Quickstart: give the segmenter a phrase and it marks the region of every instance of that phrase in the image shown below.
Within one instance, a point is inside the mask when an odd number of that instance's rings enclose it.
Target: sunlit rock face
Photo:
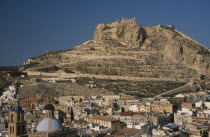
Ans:
[[[136,23],[135,19],[124,19],[113,23],[101,24],[97,25],[95,33],[94,38],[95,41],[101,43],[99,42],[104,42],[110,40],[114,40],[120,42],[118,43],[123,43],[130,47],[136,48],[141,47],[146,37],[146,33],[144,28],[140,25]]]

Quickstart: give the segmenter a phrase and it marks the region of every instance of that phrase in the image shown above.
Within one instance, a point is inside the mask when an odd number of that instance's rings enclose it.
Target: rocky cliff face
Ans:
[[[67,69],[77,73],[84,73],[100,75],[115,75],[121,76],[158,78],[161,80],[165,78],[177,79],[186,79],[186,81],[201,74],[210,76],[210,52],[208,48],[200,44],[184,34],[175,29],[172,25],[166,26],[159,25],[155,26],[142,26],[136,23],[135,19],[123,19],[116,22],[97,25],[94,36],[94,39],[86,42],[81,45],[74,48],[73,49],[60,52],[47,53],[37,57],[33,58],[33,62],[39,63],[39,65],[35,65],[36,70],[51,65],[56,65],[61,69]]]
[[[124,19],[113,23],[103,24],[99,24],[96,28],[94,39],[97,43],[102,44],[106,41],[110,40],[114,40],[120,43],[123,43],[132,48],[136,48],[140,47],[143,43],[146,37],[146,33],[142,26],[136,23],[136,22],[137,21],[133,20]]]

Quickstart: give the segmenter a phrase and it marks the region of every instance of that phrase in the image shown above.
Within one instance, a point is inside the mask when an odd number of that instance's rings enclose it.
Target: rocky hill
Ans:
[[[49,52],[33,58],[29,59],[25,64],[27,71],[39,74],[41,72],[54,73],[62,73],[69,74],[69,76],[85,77],[90,76],[97,78],[97,76],[103,79],[110,79],[118,77],[124,80],[129,80],[137,78],[144,80],[166,81],[187,82],[193,79],[200,77],[200,75],[210,76],[210,50],[186,35],[177,30],[174,26],[170,25],[166,26],[159,25],[155,26],[143,26],[136,23],[135,19],[123,19],[116,22],[97,25],[93,39],[71,49],[59,51]]]

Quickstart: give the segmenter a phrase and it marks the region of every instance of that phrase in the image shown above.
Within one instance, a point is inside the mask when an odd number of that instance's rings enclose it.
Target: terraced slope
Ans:
[[[203,75],[210,76],[210,53],[209,49],[177,30],[172,25],[166,26],[159,25],[155,26],[142,26],[136,23],[135,19],[123,19],[116,22],[103,24],[99,24],[96,28],[93,40],[89,40],[81,45],[77,46],[72,49],[54,52],[49,52],[39,56],[29,59],[26,63],[27,71],[35,72],[60,73],[64,72],[77,74],[77,77],[86,75],[93,76],[97,75],[111,78],[115,76],[124,77],[128,77],[149,78],[157,80],[188,82],[192,79],[200,77],[201,73]]]

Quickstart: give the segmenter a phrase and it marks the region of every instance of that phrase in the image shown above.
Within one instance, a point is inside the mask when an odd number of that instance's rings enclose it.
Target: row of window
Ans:
[[[18,125],[17,128],[17,135],[24,134],[25,132],[25,125]],[[9,128],[9,132],[10,134],[14,134],[15,132],[15,127],[14,126],[10,126]]]
[[[103,124],[108,124],[108,121],[104,121],[91,119],[90,118],[90,122]]]

